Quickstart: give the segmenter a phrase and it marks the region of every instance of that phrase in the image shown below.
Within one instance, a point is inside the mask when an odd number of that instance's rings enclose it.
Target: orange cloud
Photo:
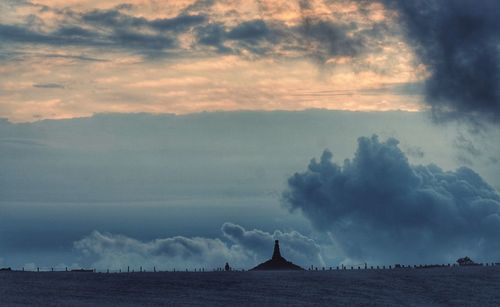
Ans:
[[[244,46],[239,53],[227,54],[207,51],[192,47],[195,42],[195,34],[192,30],[181,33],[177,36],[180,50],[175,56],[151,57],[125,50],[108,50],[104,47],[43,45],[14,45],[16,61],[0,61],[0,88],[4,92],[0,96],[0,116],[16,121],[30,121],[42,118],[63,118],[84,116],[100,112],[156,112],[183,113],[222,110],[298,110],[312,108],[352,110],[387,110],[398,109],[412,111],[421,109],[421,96],[392,92],[387,85],[395,86],[422,81],[429,75],[425,66],[416,64],[415,56],[395,27],[390,38],[370,41],[375,51],[354,56],[329,54],[321,65],[312,57],[303,56],[305,50],[314,49],[316,41],[301,48],[289,48],[286,40],[282,45],[269,43],[270,55],[253,54],[246,49],[256,46]],[[297,25],[308,19],[338,22],[355,22],[358,26],[347,35],[370,28],[376,22],[386,22],[391,27],[393,16],[379,4],[373,2],[362,8],[354,1],[328,2],[317,0],[301,6],[298,1],[274,0],[254,0],[216,1],[213,5],[202,7],[191,6],[195,1],[176,1],[162,2],[147,0],[128,1],[134,6],[122,9],[127,15],[149,19],[174,17],[189,7],[189,14],[207,14],[210,21],[232,26],[247,20],[262,19],[271,23],[279,21],[289,26]],[[37,0],[33,3],[82,13],[94,9],[111,9],[123,1],[71,0]],[[21,6],[9,13],[8,18],[20,22],[33,13],[45,22],[39,25],[49,29],[63,18],[56,10],[44,10],[31,6]],[[46,87],[33,88],[33,84],[65,84],[57,89]]]

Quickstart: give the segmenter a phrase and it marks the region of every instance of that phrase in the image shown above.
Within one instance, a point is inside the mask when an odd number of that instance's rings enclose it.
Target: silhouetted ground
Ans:
[[[500,304],[500,267],[458,267],[450,268],[379,270],[315,271],[283,271],[184,273],[135,273],[125,274],[48,272],[44,273],[18,272],[0,272],[0,306],[36,305],[51,306],[59,305],[94,306],[123,305],[188,305],[192,306],[223,305],[232,306],[236,305],[263,306],[292,305],[297,306],[315,305],[322,306],[337,304],[344,305],[461,305],[469,305],[480,306]]]

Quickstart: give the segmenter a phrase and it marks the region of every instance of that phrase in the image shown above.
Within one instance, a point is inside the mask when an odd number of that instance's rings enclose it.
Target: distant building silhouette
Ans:
[[[457,263],[461,266],[469,266],[480,265],[471,260],[472,259],[466,256],[466,257],[457,259]]]
[[[279,240],[275,240],[275,243],[273,252],[272,259],[277,259],[284,258],[281,255],[279,245]]]
[[[250,270],[304,270],[303,268],[288,261],[282,257],[280,252],[279,241],[275,240],[274,248],[272,258],[269,260],[260,264],[252,269]]]

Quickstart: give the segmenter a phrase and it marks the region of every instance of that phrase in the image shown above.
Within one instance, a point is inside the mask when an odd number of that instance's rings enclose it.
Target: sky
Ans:
[[[466,255],[482,261],[499,261],[500,191],[500,87],[500,4],[495,0],[374,1],[358,0],[308,0],[286,1],[248,0],[105,1],[83,0],[3,0],[0,6],[0,266],[87,267],[122,269],[129,265],[160,268],[221,266],[227,261],[241,268],[250,268],[270,256],[274,239],[280,239],[284,256],[301,265],[331,266],[369,262],[375,264],[452,262]]]
[[[19,122],[50,118],[73,118],[105,112],[164,112],[182,114],[204,111],[237,110],[299,110],[313,108],[352,110],[421,110],[419,91],[427,73],[423,63],[417,63],[414,52],[405,40],[393,14],[378,3],[368,4],[345,1],[239,1],[18,1],[8,0],[1,3],[2,19],[0,38],[4,42],[0,48],[2,93],[0,116]]]

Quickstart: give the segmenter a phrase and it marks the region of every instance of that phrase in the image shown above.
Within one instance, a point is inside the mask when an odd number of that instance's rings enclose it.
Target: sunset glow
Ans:
[[[418,61],[402,35],[400,27],[395,21],[397,14],[379,3],[362,5],[355,1],[326,2],[312,0],[307,6],[293,1],[227,1],[208,4],[201,1],[172,1],[164,3],[143,0],[124,5],[119,1],[79,1],[35,1],[23,4],[8,1],[0,4],[3,25],[0,36],[7,44],[0,45],[0,116],[16,122],[87,116],[105,112],[139,112],[183,114],[202,111],[267,110],[301,110],[311,108],[375,111],[398,110],[415,111],[423,109],[420,85],[428,74],[425,66]]]

